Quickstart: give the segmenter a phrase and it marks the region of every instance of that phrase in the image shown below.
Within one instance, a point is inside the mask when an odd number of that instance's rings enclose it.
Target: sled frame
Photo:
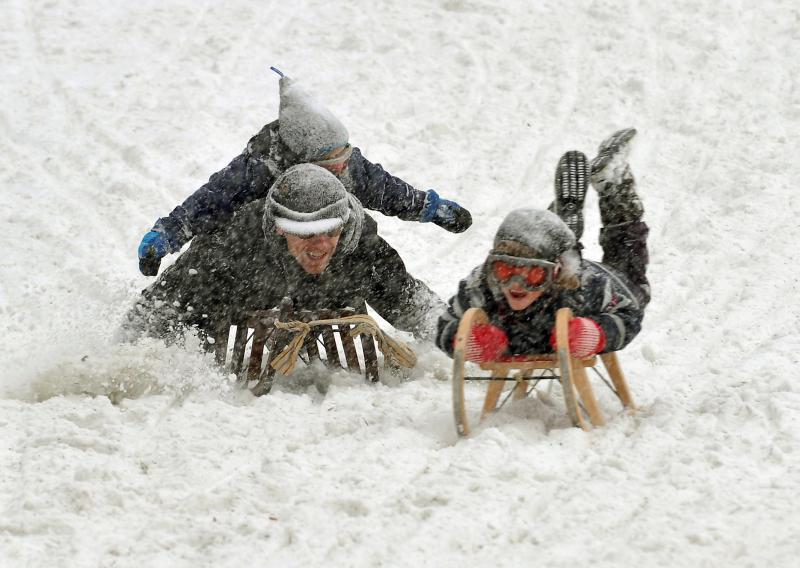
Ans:
[[[260,396],[269,393],[273,385],[276,372],[270,363],[288,344],[295,334],[276,328],[275,322],[301,321],[307,323],[311,321],[342,318],[364,312],[350,307],[338,310],[294,310],[290,299],[285,297],[278,308],[242,312],[221,325],[215,341],[215,356],[218,363],[235,374],[241,386],[248,386],[255,396]],[[379,367],[376,345],[372,335],[358,334],[363,359],[359,358],[354,336],[350,335],[351,325],[320,325],[314,327],[305,339],[299,359],[309,366],[314,360],[320,360],[332,369],[344,369],[357,374],[363,374],[367,381],[376,383],[379,379]],[[234,335],[232,351],[228,357],[228,347],[231,334]],[[247,344],[251,347],[246,361]]]
[[[616,353],[612,352],[584,359],[573,358],[569,353],[568,340],[569,321],[573,318],[570,308],[560,308],[556,315],[556,354],[517,356],[479,364],[480,370],[490,372],[490,377],[466,376],[466,347],[473,326],[490,323],[485,311],[478,308],[471,308],[466,311],[459,324],[454,343],[452,388],[453,392],[453,409],[457,433],[463,437],[471,433],[465,398],[465,384],[469,381],[488,381],[479,421],[498,410],[498,402],[507,383],[514,383],[506,398],[512,395],[515,400],[524,398],[530,394],[529,383],[534,380],[534,386],[544,380],[556,380],[561,384],[566,411],[573,425],[585,430],[605,425],[605,418],[597,402],[586,369],[596,367],[598,358],[601,360],[611,381],[611,389],[626,409],[635,409],[635,405]],[[549,374],[535,376],[536,371]]]

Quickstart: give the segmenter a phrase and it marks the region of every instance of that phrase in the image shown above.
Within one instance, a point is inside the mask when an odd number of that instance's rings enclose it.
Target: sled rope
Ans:
[[[283,322],[275,321],[274,325],[279,329],[286,330],[296,334],[289,344],[270,362],[273,368],[284,375],[290,374],[294,369],[306,338],[312,327],[333,325],[342,326],[355,326],[349,332],[351,338],[361,334],[373,336],[386,360],[407,368],[413,368],[416,364],[417,359],[415,353],[408,345],[385,334],[371,317],[367,315],[355,315],[334,319],[314,320],[309,322],[295,321]]]

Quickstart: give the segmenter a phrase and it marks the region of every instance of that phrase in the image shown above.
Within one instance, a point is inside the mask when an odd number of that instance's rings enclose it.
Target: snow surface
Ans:
[[[448,0],[437,2],[203,2],[184,0],[126,2],[10,0],[2,4],[0,107],[0,337],[0,565],[5,566],[543,566],[796,566],[800,547],[800,414],[797,249],[800,9],[795,1],[555,2]],[[481,260],[501,219],[512,207],[548,205],[556,160],[568,148],[593,153],[600,141],[619,127],[639,128],[631,159],[650,223],[653,296],[642,333],[621,356],[641,412],[612,415],[607,427],[584,434],[535,399],[524,401],[487,424],[470,439],[457,441],[451,413],[450,359],[423,345],[413,379],[372,386],[348,375],[335,375],[324,398],[313,387],[285,388],[258,400],[236,389],[195,349],[116,345],[112,339],[120,316],[149,280],[137,271],[136,246],[151,225],[244,148],[247,139],[278,114],[278,83],[270,64],[299,79],[341,118],[367,157],[420,188],[432,187],[471,208],[476,224],[463,235],[380,217],[380,231],[401,252],[411,270],[444,296]],[[598,257],[596,199],[587,201],[587,256]]]

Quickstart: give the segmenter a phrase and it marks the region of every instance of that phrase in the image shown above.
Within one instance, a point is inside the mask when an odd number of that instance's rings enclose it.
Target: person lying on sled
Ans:
[[[579,152],[567,152],[560,161],[556,176],[556,199],[553,208],[558,214],[546,210],[520,209],[511,212],[499,226],[489,257],[459,284],[458,292],[438,322],[437,346],[452,357],[454,340],[460,320],[469,307],[479,307],[487,313],[490,323],[473,327],[467,346],[467,359],[478,362],[495,360],[504,356],[553,352],[555,315],[558,308],[569,307],[575,316],[569,324],[569,344],[572,355],[580,358],[623,349],[640,331],[645,308],[650,298],[650,288],[646,277],[648,228],[642,220],[643,209],[627,159],[628,146],[636,130],[626,129],[616,133],[602,143],[598,155],[587,169],[585,156]],[[588,177],[598,193],[601,219],[600,243],[604,252],[602,263],[581,259],[579,242],[583,228],[583,204]]]
[[[380,165],[369,162],[356,147],[350,146],[348,131],[336,117],[287,77],[280,78],[280,103],[278,119],[268,124],[249,141],[244,151],[165,217],[158,219],[151,230],[145,234],[139,246],[138,253],[142,273],[149,276],[157,273],[160,261],[166,254],[179,251],[184,244],[197,235],[208,234],[227,225],[235,211],[250,202],[264,197],[278,176],[292,166],[301,163],[313,163],[326,169],[338,177],[348,191],[354,194],[366,208],[405,220],[433,223],[451,232],[460,233],[470,227],[472,220],[469,211],[452,201],[441,198],[433,189],[423,192],[385,171]]]
[[[251,203],[238,211],[226,231],[196,237],[188,249],[144,291],[123,325],[123,339],[134,340],[143,334],[173,340],[187,327],[197,328],[202,336],[214,336],[220,324],[227,325],[234,313],[275,308],[284,297],[290,296],[296,309],[322,309],[363,308],[364,301],[396,328],[423,338],[435,336],[436,317],[445,307],[444,302],[426,285],[409,274],[399,254],[378,235],[376,222],[365,213],[360,203],[333,174],[314,164],[299,164],[288,169],[278,177],[265,198]]]

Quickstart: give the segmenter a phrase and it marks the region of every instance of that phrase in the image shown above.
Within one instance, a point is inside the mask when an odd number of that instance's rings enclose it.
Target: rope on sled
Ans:
[[[374,336],[380,350],[388,361],[407,368],[412,368],[416,365],[417,359],[415,353],[408,345],[385,334],[369,315],[362,314],[333,319],[315,320],[309,322],[293,321],[285,322],[275,321],[274,324],[277,328],[295,333],[295,338],[270,362],[273,368],[284,375],[288,375],[293,371],[306,338],[312,327],[337,325],[343,334],[342,326],[355,326],[349,332],[351,338],[361,334]]]

